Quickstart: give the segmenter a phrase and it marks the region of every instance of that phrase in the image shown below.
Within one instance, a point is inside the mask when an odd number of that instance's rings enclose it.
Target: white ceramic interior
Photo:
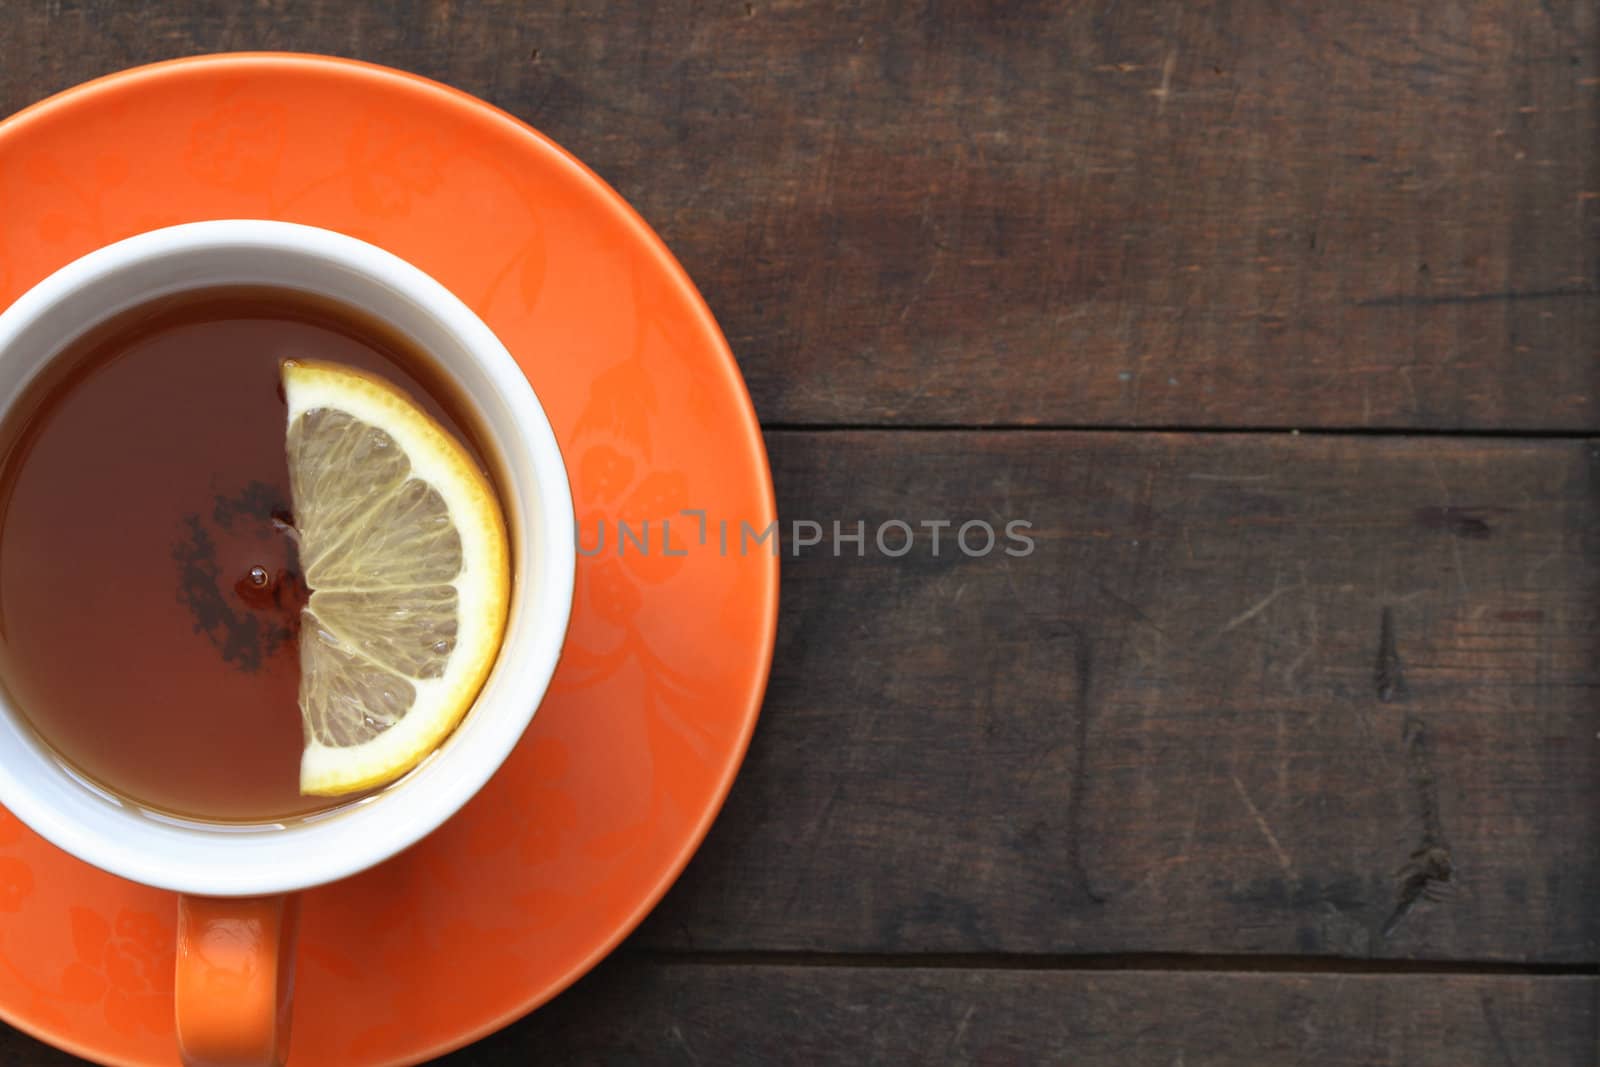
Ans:
[[[70,772],[35,736],[0,692],[0,803],[54,844],[96,866],[137,882],[188,893],[224,896],[292,891],[349,876],[403,850],[437,828],[481,788],[516,745],[547,689],[567,630],[574,582],[573,508],[567,476],[552,429],[523,372],[487,326],[444,286],[396,256],[356,239],[321,229],[273,221],[223,220],[182,225],[146,233],[99,249],[57,271],[0,314],[0,413],[9,408],[32,377],[73,338],[120,311],[164,295],[214,285],[261,284],[316,292],[377,316],[422,345],[450,375],[479,415],[502,484],[516,570],[509,622],[498,663],[464,723],[428,761],[392,787],[371,798],[316,819],[278,826],[230,826],[182,822],[123,803]]]

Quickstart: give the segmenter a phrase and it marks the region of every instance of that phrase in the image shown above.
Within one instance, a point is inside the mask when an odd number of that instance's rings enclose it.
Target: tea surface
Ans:
[[[276,290],[230,287],[183,294],[126,312],[68,347],[29,388],[0,431],[0,680],[42,739],[77,771],[130,802],[184,817],[215,821],[268,821],[305,816],[349,800],[300,796],[297,625],[304,594],[293,543],[284,445],[285,409],[278,383],[280,360],[293,357],[343,363],[378,373],[405,389],[469,447],[473,437],[427,356],[379,324],[317,297]]]

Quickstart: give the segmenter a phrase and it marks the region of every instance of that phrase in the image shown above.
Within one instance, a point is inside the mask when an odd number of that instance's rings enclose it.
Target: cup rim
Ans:
[[[534,484],[502,487],[525,501],[524,540],[536,540],[538,553],[523,553],[521,583],[533,590],[522,610],[537,618],[514,644],[511,626],[486,686],[502,700],[494,715],[457,734],[411,774],[371,800],[281,829],[161,821],[138,809],[103,799],[104,818],[91,823],[62,811],[0,762],[0,803],[51,843],[95,866],[136,882],[174,891],[215,896],[241,896],[296,891],[351,876],[412,846],[452,816],[484,786],[514,749],[548,690],[570,626],[576,566],[571,489],[567,470],[549,420],[522,368],[480,317],[440,282],[399,256],[357,238],[320,227],[262,219],[223,219],[181,224],[141,233],[98,248],[63,266],[0,311],[0,360],[24,330],[84,287],[158,259],[211,251],[270,251],[320,259],[408,301],[454,338],[488,380],[498,399],[510,409],[512,427],[497,428],[497,439],[509,433],[531,466]],[[51,760],[63,777],[76,777],[21,721],[10,697],[0,691],[0,761],[15,745],[32,747],[34,757]]]

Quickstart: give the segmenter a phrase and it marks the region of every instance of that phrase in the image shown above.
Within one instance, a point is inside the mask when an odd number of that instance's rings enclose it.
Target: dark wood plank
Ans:
[[[1267,435],[841,433],[770,434],[784,520],[1031,519],[1039,548],[1025,559],[920,549],[900,559],[811,551],[786,563],[781,642],[765,717],[735,794],[690,871],[633,942],[639,948],[1018,954],[1181,952],[1493,960],[1592,965],[1596,959],[1596,645],[1600,559],[1600,447],[1585,443]],[[637,978],[597,979],[592,1009],[575,997],[462,1062],[512,1062],[529,1048],[596,1049],[623,1063],[663,1053],[675,1025],[701,1055],[761,1045],[768,1026],[796,1048],[863,1047],[886,1032],[885,1058],[940,1019],[951,1032],[974,997],[986,997],[984,1040],[1082,1041],[1084,1062],[1108,1062],[1207,1033],[1185,1062],[1227,1062],[1244,1041],[1327,1041],[1327,1062],[1459,1062],[1497,1062],[1455,1042],[1500,1029],[1515,1063],[1579,1063],[1593,1051],[1592,987],[1555,1015],[1542,978],[1508,1001],[1480,989],[1457,1006],[1411,1003],[1387,985],[1347,1010],[1339,997],[1374,980],[1359,975],[1231,977],[1220,991],[1192,975],[1052,976],[941,971],[930,988],[898,969],[882,979],[692,965]],[[1431,996],[1478,979],[1432,974],[1405,979]],[[1011,1010],[1038,1014],[1063,1030],[1013,1028]],[[1008,982],[1061,988],[1036,1005]],[[1073,982],[1126,981],[1099,996]]]
[[[1600,960],[1600,851],[1600,659],[1600,446],[1568,442],[1262,435],[784,432],[769,434],[782,518],[879,525],[889,520],[1032,520],[1038,549],[1029,557],[965,557],[946,532],[937,558],[924,534],[904,558],[821,545],[785,562],[778,650],[764,715],[745,769],[706,845],[646,928],[644,944],[669,948],[919,952],[1219,952],[1578,963]]]
[[[9,4],[0,43],[0,112],[127,64],[202,51],[271,47],[347,54],[416,70],[483,96],[546,130],[615,182],[678,252],[723,320],[765,419],[786,422],[1595,429],[1600,426],[1600,240],[1600,9],[1585,0],[1449,0],[1436,4],[1058,4],[969,0],[929,5],[747,2],[561,5],[309,0],[129,5],[118,0]]]
[[[1303,1063],[1326,1067],[1458,1067],[1464,1065],[1587,1067],[1595,1062],[1595,980],[1578,978],[1390,977],[841,969],[682,966],[654,967],[624,964],[610,966],[545,1011],[473,1048],[438,1062],[440,1067],[508,1067],[527,1063],[530,1052],[550,1063],[726,1064],[1073,1064],[1077,1067],[1231,1067]]]
[[[621,958],[610,961],[550,1006],[483,1042],[435,1061],[436,1067],[521,1067],[531,1061],[556,1064],[1008,1064],[1070,1063],[1084,1067],[1238,1067],[1242,1064],[1315,1064],[1319,1067],[1457,1067],[1464,1065],[1587,1067],[1595,1062],[1595,978],[1436,975],[1405,976],[1026,971],[675,965]],[[10,1067],[70,1067],[84,1062],[0,1027],[0,1059]]]

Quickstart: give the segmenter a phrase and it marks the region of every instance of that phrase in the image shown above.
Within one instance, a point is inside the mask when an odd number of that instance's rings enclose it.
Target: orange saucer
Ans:
[[[168,224],[222,217],[283,219],[336,229],[393,251],[438,278],[478,312],[518,358],[548,412],[569,466],[584,550],[605,549],[580,559],[571,634],[549,695],[515,754],[479,797],[441,830],[392,862],[305,896],[292,1065],[353,1067],[418,1063],[480,1038],[551,998],[611,950],[655,904],[698,846],[728,790],[754,728],[774,645],[778,567],[768,543],[739,552],[740,523],[762,532],[776,515],[758,423],[734,361],[709,311],[671,253],[612,189],[544,137],[483,102],[421,78],[352,61],[252,53],[174,61],[103,78],[49,99],[0,124],[0,307],[66,262],[111,241]],[[172,1020],[175,897],[110,877],[53,849],[0,809],[0,1019],[80,1056],[119,1066],[176,1064]],[[649,552],[629,541],[618,556],[617,522],[637,531],[649,520]],[[670,518],[673,554],[661,551],[661,520]],[[706,512],[710,537],[701,534],[687,508]],[[724,556],[716,532],[724,519],[733,533]]]

